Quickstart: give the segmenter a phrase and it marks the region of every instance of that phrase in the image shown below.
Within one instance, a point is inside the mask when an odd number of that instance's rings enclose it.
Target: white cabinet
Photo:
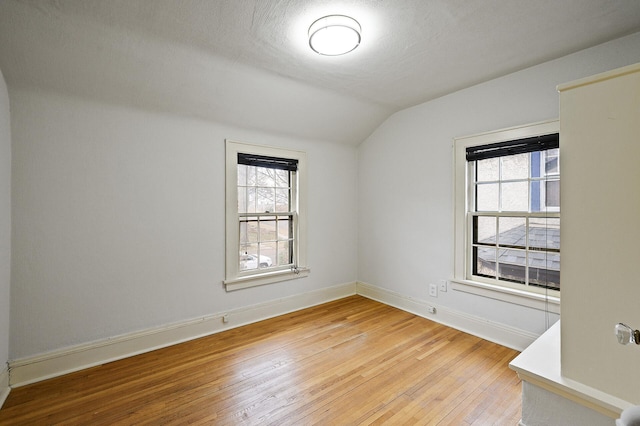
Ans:
[[[622,322],[640,329],[640,63],[560,86],[560,139],[562,180],[561,193],[562,218],[561,241],[562,248],[561,271],[562,290],[561,301],[561,370],[563,376],[635,404],[640,404],[640,346],[618,344],[614,332],[615,323]]]

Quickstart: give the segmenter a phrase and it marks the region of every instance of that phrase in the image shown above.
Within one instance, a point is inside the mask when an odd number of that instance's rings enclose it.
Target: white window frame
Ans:
[[[235,290],[305,277],[309,275],[310,271],[307,262],[306,236],[307,232],[306,202],[307,196],[307,170],[306,153],[298,151],[226,140],[226,234],[226,265],[224,285],[227,291]],[[294,235],[294,267],[277,270],[257,270],[253,273],[245,271],[240,272],[239,257],[239,240],[238,185],[238,153],[252,154],[273,157],[293,159],[298,160],[298,169],[295,175],[296,181],[291,185],[294,191],[292,211],[295,212]]]
[[[484,281],[471,278],[471,264],[469,244],[471,238],[470,219],[467,213],[470,187],[469,167],[466,158],[466,148],[475,146],[545,135],[560,132],[559,120],[550,120],[542,122],[513,127],[464,137],[455,138],[453,146],[454,154],[454,273],[452,288],[456,290],[556,313],[560,313],[560,296],[558,291],[547,291],[540,293],[503,285],[488,280]]]

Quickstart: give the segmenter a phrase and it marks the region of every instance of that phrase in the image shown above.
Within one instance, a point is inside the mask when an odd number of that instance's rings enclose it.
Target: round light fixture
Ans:
[[[322,55],[333,56],[341,55],[349,52],[353,50],[360,44],[361,38],[361,28],[359,24],[355,19],[342,15],[329,15],[315,21],[309,28],[309,46],[316,52]]]

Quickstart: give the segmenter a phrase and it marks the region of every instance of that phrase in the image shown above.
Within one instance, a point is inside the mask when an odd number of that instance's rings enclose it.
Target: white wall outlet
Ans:
[[[447,287],[448,285],[447,280],[440,280],[439,285],[439,290],[442,292],[447,292]]]
[[[436,284],[430,284],[429,287],[429,296],[434,297],[438,297],[437,288]]]
[[[222,321],[225,325],[226,324],[229,322],[229,318],[228,314],[224,314],[222,317]]]
[[[427,311],[428,309],[428,313],[433,314],[437,313],[436,312],[436,308],[432,306],[428,306]]]

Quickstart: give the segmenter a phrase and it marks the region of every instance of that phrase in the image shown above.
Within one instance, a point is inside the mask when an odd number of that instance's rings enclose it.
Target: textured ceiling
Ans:
[[[118,103],[205,118],[229,124],[320,140],[358,144],[392,113],[460,89],[617,38],[640,30],[640,0],[347,0],[219,0],[1,0],[0,5],[0,68],[10,86],[52,90]],[[359,20],[362,27],[362,46],[340,58],[320,56],[309,49],[306,38],[309,24],[325,14],[347,14]]]

